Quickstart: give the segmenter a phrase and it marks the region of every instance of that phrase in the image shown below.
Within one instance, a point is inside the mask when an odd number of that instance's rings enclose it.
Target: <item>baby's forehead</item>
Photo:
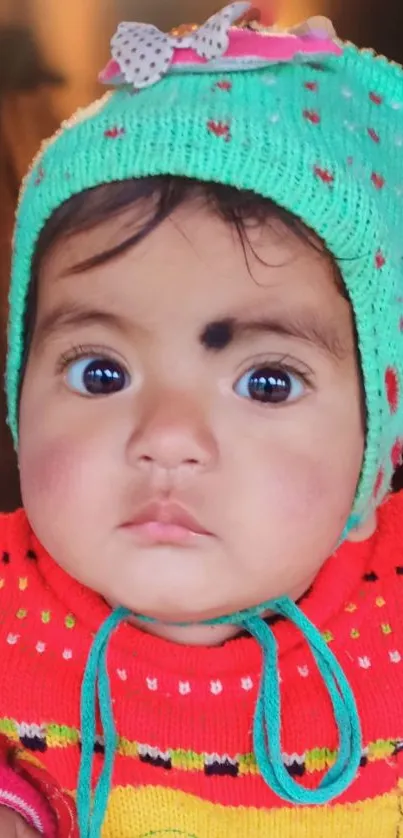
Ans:
[[[40,264],[42,274],[55,279],[86,273],[89,268],[113,265],[113,272],[133,269],[136,275],[159,266],[168,276],[171,266],[194,274],[206,269],[219,279],[227,272],[248,275],[262,288],[273,288],[278,280],[282,286],[292,275],[292,270],[287,274],[287,268],[294,268],[297,275],[305,266],[313,279],[318,271],[325,273],[330,264],[334,270],[326,272],[334,277],[337,272],[336,264],[320,240],[297,219],[270,204],[265,216],[262,212],[263,200],[256,198],[258,205],[255,213],[251,210],[249,217],[243,217],[242,198],[239,206],[210,206],[204,194],[184,201],[161,218],[152,200],[135,202],[118,212],[112,211],[99,222],[73,222],[73,230],[66,235],[62,232],[42,250]]]

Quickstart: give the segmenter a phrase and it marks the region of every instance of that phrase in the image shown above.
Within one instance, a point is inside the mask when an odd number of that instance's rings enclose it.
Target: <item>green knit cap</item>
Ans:
[[[54,211],[73,195],[105,183],[146,176],[167,174],[223,183],[270,198],[299,217],[321,237],[338,262],[354,311],[365,387],[367,414],[366,453],[350,525],[362,519],[386,494],[401,450],[403,435],[403,69],[352,45],[345,45],[341,55],[325,55],[318,64],[305,60],[244,61],[241,68],[235,59],[224,64],[218,60],[184,69],[178,65],[156,84],[148,85],[143,73],[141,90],[126,83],[74,117],[41,151],[25,181],[17,216],[10,300],[9,347],[6,379],[10,425],[16,445],[18,440],[18,400],[24,344],[24,318],[33,255],[40,232]]]

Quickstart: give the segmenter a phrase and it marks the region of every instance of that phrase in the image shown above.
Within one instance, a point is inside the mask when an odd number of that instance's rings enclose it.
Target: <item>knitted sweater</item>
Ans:
[[[352,685],[361,718],[364,747],[359,775],[345,794],[326,807],[292,807],[278,799],[261,778],[252,751],[252,722],[259,681],[262,654],[253,638],[241,637],[216,648],[192,648],[171,644],[127,625],[121,626],[110,640],[108,663],[119,744],[107,816],[103,832],[104,838],[144,838],[149,837],[218,838],[256,836],[275,838],[304,838],[348,835],[352,838],[396,838],[403,830],[403,493],[389,498],[379,511],[379,528],[371,540],[357,545],[345,545],[325,564],[303,604],[304,613],[321,629]],[[3,762],[0,766],[0,802],[18,809],[47,836],[75,837],[74,804],[80,755],[80,686],[93,636],[110,611],[102,599],[70,578],[45,552],[31,530],[23,510],[0,518],[0,734],[3,738]],[[287,621],[279,621],[273,628],[278,643],[283,709],[282,739],[284,760],[291,774],[309,787],[316,786],[333,759],[338,739],[327,693],[304,641]],[[102,741],[95,741],[95,776],[102,767]]]

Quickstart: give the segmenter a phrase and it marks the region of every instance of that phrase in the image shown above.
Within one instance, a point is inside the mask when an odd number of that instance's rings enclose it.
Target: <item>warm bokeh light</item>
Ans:
[[[51,65],[58,67],[68,80],[68,85],[57,91],[57,108],[62,117],[67,115],[80,104],[84,104],[94,97],[95,84],[99,67],[96,45],[99,39],[99,0],[70,0],[66,3],[53,0],[37,0],[31,3],[31,20],[45,58]]]
[[[313,15],[324,14],[328,14],[328,3],[324,0],[276,0],[277,6],[277,19],[280,25],[289,25],[297,23]],[[267,3],[262,0],[262,9],[266,5],[269,9],[271,4]]]
[[[64,118],[79,105],[83,105],[94,97],[97,90],[97,75],[107,57],[109,39],[120,19],[150,21],[166,30],[182,22],[201,22],[227,1],[225,0],[138,0],[40,0],[0,0],[0,23],[15,22],[31,23],[44,56],[50,65],[61,71],[68,81],[64,87],[52,93],[55,108],[59,117]],[[282,25],[294,24],[312,14],[327,14],[330,0],[254,0],[253,5],[261,8],[263,21],[269,23],[275,18]]]

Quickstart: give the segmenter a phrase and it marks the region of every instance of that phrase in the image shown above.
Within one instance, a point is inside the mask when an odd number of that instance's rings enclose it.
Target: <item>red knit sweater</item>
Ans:
[[[324,566],[302,608],[323,633],[353,686],[361,718],[364,744],[361,767],[354,783],[342,797],[327,806],[302,808],[285,804],[264,784],[253,755],[251,730],[262,657],[254,640],[240,637],[218,648],[192,648],[171,644],[124,624],[111,638],[108,661],[119,746],[104,834],[105,838],[145,838],[149,836],[197,838],[241,838],[259,836],[274,838],[338,837],[396,838],[403,830],[403,494],[390,498],[379,511],[379,528],[372,539],[360,545],[344,545]],[[47,836],[56,834],[52,814],[59,819],[58,834],[64,838],[75,836],[73,797],[76,790],[80,751],[79,711],[82,676],[94,634],[110,611],[103,600],[71,579],[45,552],[32,533],[23,510],[0,518],[0,725],[9,767],[0,764],[0,801],[18,809]],[[285,621],[273,627],[279,647],[283,713],[283,756],[290,773],[308,786],[317,786],[325,769],[332,763],[337,745],[336,728],[326,692],[311,655],[297,631]],[[102,742],[95,742],[97,775],[102,767]],[[40,793],[51,803],[40,812]],[[35,797],[28,801],[30,787]]]

